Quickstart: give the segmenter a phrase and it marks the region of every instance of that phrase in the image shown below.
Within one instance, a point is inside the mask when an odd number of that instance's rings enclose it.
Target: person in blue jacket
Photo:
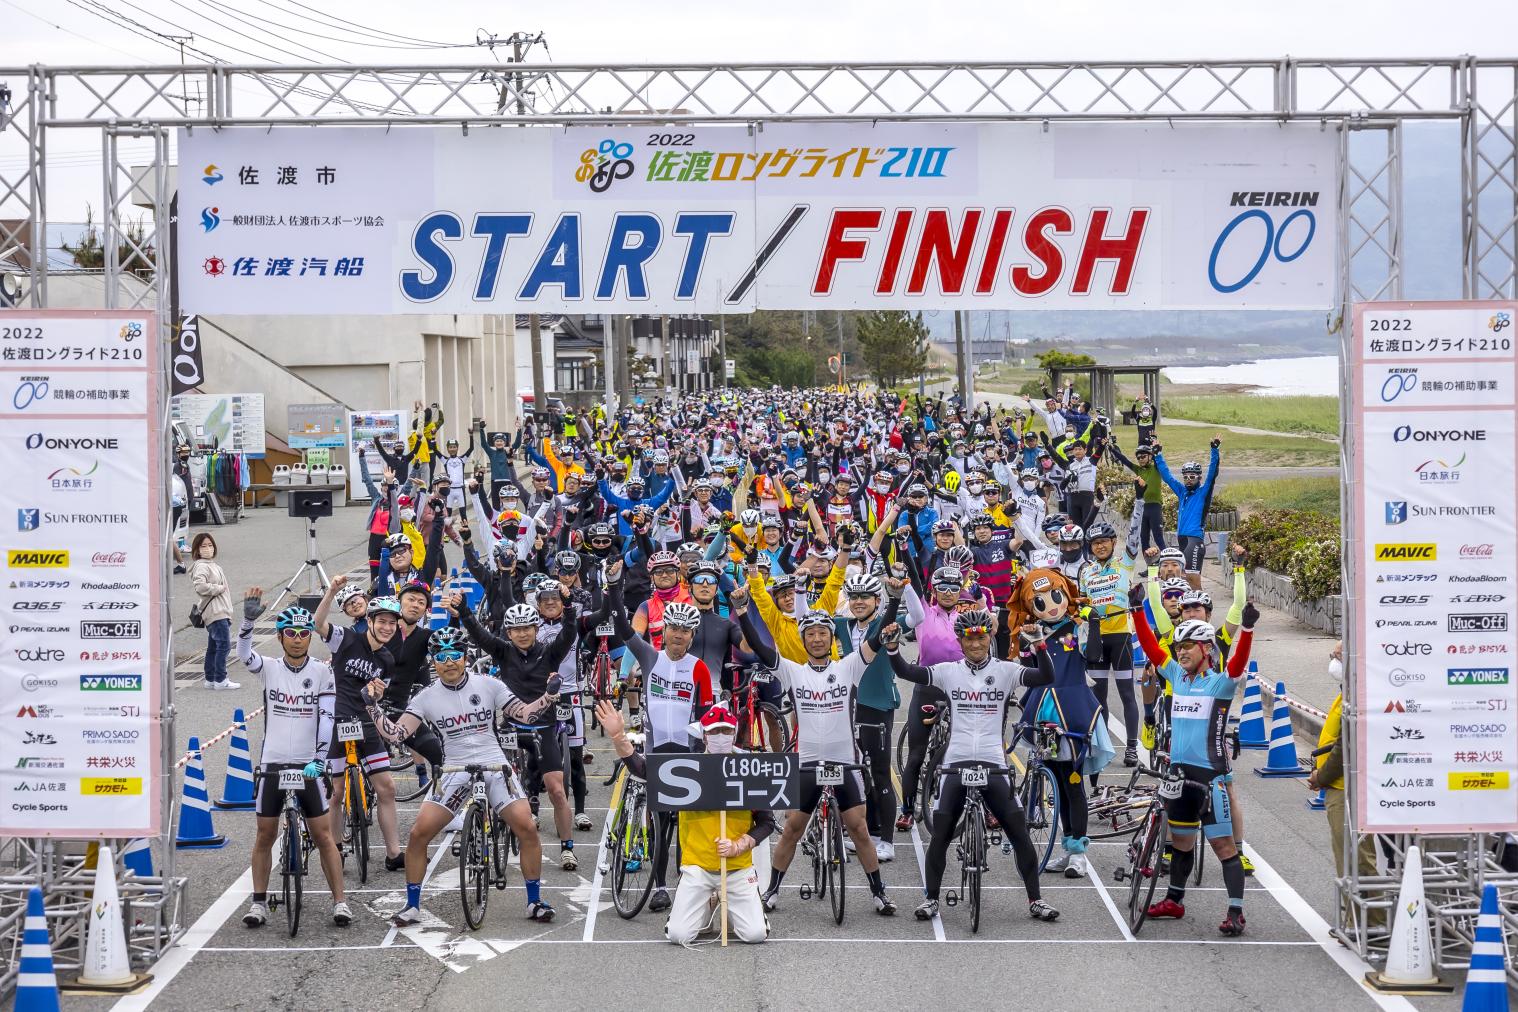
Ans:
[[[1204,525],[1220,465],[1220,438],[1214,437],[1211,441],[1209,466],[1204,479],[1201,465],[1191,460],[1181,467],[1181,481],[1177,480],[1169,468],[1159,445],[1153,444],[1155,465],[1162,479],[1178,498],[1177,540],[1184,557],[1183,568],[1187,579],[1194,589],[1201,589],[1200,576],[1204,545]]]
[[[605,501],[616,509],[618,513],[619,532],[625,537],[630,536],[632,532],[622,512],[631,510],[640,505],[646,505],[650,510],[657,511],[671,496],[675,490],[675,483],[669,480],[655,493],[646,497],[640,494],[646,486],[640,477],[629,479],[625,487],[629,493],[629,497],[618,496],[612,489],[606,478],[602,477],[599,482],[599,488]]]

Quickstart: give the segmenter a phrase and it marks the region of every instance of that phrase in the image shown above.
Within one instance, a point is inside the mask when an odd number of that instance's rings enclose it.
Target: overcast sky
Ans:
[[[90,12],[89,0],[0,0],[0,66],[178,62],[178,50],[152,35],[195,34],[195,45],[233,62],[251,62],[237,47],[282,62],[327,62],[307,52],[303,61],[275,51],[310,47],[348,62],[475,62],[489,57],[481,49],[390,49],[373,46],[374,32],[469,45],[480,30],[505,36],[515,30],[544,31],[554,63],[1009,60],[1032,61],[1337,57],[1513,56],[1518,50],[1518,3],[1513,0],[1281,0],[1223,3],[1212,0],[1084,0],[920,3],[901,0],[778,0],[742,5],[701,0],[576,0],[536,6],[517,17],[507,5],[403,0],[233,0],[225,5],[209,0],[105,0],[104,6],[137,20],[139,28],[113,24]],[[57,221],[79,216],[98,187],[97,134],[59,135],[50,137],[50,217]],[[0,174],[18,166],[18,148],[0,146]],[[260,34],[238,16],[284,37]]]

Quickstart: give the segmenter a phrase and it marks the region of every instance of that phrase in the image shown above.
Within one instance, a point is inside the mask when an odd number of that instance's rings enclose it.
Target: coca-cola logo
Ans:
[[[1491,559],[1494,555],[1494,545],[1489,543],[1470,545],[1462,545],[1458,556],[1463,559]]]
[[[120,567],[126,565],[126,552],[115,551],[117,552],[95,552],[92,557],[92,567]]]

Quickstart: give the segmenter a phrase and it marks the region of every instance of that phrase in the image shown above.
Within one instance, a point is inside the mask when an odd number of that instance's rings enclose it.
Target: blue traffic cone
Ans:
[[[1306,772],[1299,761],[1294,738],[1289,706],[1286,700],[1284,683],[1277,681],[1270,725],[1270,741],[1266,766],[1255,768],[1256,774],[1262,777],[1300,777]]]
[[[429,618],[429,628],[433,630],[445,627],[449,624],[450,616],[443,606],[443,593],[441,589],[434,590]]]
[[[455,575],[451,583],[454,588],[464,593],[467,607],[472,611],[478,607],[484,595],[484,588],[467,569],[462,575]]]
[[[1326,788],[1320,788],[1317,792],[1310,797],[1307,802],[1307,806],[1309,810],[1318,811],[1322,811],[1326,810]]]
[[[254,796],[254,779],[247,737],[247,727],[244,712],[240,707],[234,710],[233,729],[229,744],[227,769],[224,785],[223,796],[214,804],[219,810],[251,810],[255,807]]]
[[[1488,884],[1484,887],[1462,1008],[1462,1012],[1506,1012],[1509,1008],[1505,967],[1505,952],[1502,926],[1498,908],[1498,893],[1495,885]]]
[[[202,765],[202,758],[198,737],[191,737],[188,742],[189,757],[185,770],[176,848],[215,849],[225,846],[227,842],[225,837],[215,833]]]
[[[149,841],[145,838],[139,838],[129,842],[122,852],[123,866],[135,877],[144,879],[154,877],[152,853]]]
[[[1265,724],[1261,689],[1257,673],[1258,669],[1255,661],[1249,661],[1246,681],[1238,728],[1240,747],[1244,749],[1259,750],[1267,748],[1269,743]]]
[[[60,998],[54,969],[42,891],[34,885],[29,891],[15,995],[14,1012],[60,1012]]]

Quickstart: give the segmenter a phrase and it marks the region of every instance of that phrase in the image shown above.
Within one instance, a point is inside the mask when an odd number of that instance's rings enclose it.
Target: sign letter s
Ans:
[[[657,798],[660,804],[675,807],[687,806],[700,796],[700,783],[695,775],[699,768],[697,761],[686,759],[678,759],[665,762],[662,766]],[[677,790],[681,793],[670,793]]]

